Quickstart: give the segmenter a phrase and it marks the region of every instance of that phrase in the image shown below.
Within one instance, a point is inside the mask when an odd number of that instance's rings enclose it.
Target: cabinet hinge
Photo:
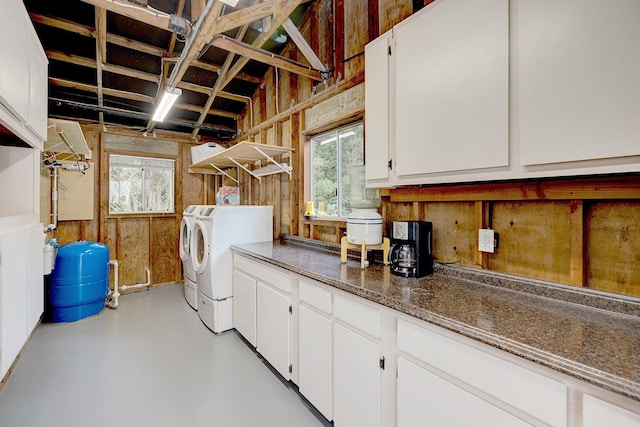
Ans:
[[[392,167],[393,161],[391,158],[388,162],[388,169],[391,170],[392,170]]]
[[[392,56],[392,49],[390,45],[388,47],[388,56]]]
[[[288,368],[288,371],[291,375],[292,371],[292,365],[290,364]]]
[[[386,357],[382,356],[379,361],[379,363],[380,369],[384,370],[385,368],[385,358]]]
[[[291,304],[288,308],[289,314],[292,314],[292,307]]]

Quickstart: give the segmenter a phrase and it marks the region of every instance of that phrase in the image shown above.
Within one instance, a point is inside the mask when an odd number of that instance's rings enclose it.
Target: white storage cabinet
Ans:
[[[346,427],[359,425],[371,427],[381,426],[381,372],[385,360],[381,352],[381,316],[380,311],[351,298],[334,293],[334,312],[336,320],[334,324],[334,369],[333,373],[334,391],[334,426],[339,427]]]
[[[256,294],[257,284],[255,279],[237,268],[245,259],[235,255],[235,267],[233,272],[234,294],[233,303],[234,327],[255,349],[256,343]]]
[[[399,318],[397,332],[398,349],[400,353],[398,383],[398,417],[402,420],[410,420],[405,425],[412,425],[419,408],[429,408],[424,414],[428,415],[432,409],[435,417],[446,416],[446,405],[457,406],[457,401],[470,403],[464,414],[455,414],[463,420],[484,419],[492,420],[491,425],[522,425],[521,417],[529,422],[560,426],[567,426],[567,401],[568,389],[565,384],[466,344],[432,325],[419,325]],[[439,394],[443,397],[441,401],[434,401],[429,398]],[[404,359],[412,359],[417,362],[413,366]],[[418,381],[414,375],[422,376],[423,380]],[[419,373],[420,368],[427,372]]]
[[[35,148],[42,149],[47,132],[47,116],[48,60],[35,31],[23,2],[19,0],[2,0],[0,4],[0,39],[4,41],[0,46],[0,115],[0,120],[16,134],[25,141]]]
[[[333,357],[332,312],[332,296],[331,291],[322,285],[315,284],[306,279],[299,279],[298,332],[298,381],[299,391],[329,420],[333,420],[333,384],[332,379],[333,365],[332,361]]]
[[[253,346],[254,342],[257,350],[287,381],[291,376],[291,320],[292,308],[290,302],[290,278],[288,273],[262,263],[251,260],[238,254],[234,254],[234,292],[240,292],[234,295],[234,326]]]

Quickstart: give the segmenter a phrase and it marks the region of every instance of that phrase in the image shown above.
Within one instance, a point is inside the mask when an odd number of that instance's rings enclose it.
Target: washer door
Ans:
[[[191,258],[193,263],[193,267],[197,274],[203,274],[207,266],[209,259],[209,237],[206,225],[201,220],[196,221],[192,231],[193,235],[193,242]]]
[[[180,240],[179,244],[180,252],[180,257],[183,262],[188,260],[190,253],[190,243],[192,231],[191,228],[190,223],[187,219],[187,217],[183,217],[181,221],[180,228]]]

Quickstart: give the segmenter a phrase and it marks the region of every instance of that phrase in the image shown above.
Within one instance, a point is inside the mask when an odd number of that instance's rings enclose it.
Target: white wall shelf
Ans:
[[[90,157],[91,153],[79,123],[74,121],[55,119],[48,119],[47,140],[45,141],[43,151],[55,154],[56,160],[71,160],[75,161],[82,160],[82,155],[86,158]]]
[[[290,154],[294,148],[270,145],[243,141],[223,151],[216,153],[211,156],[189,166],[189,172],[194,173],[218,175],[223,175],[238,183],[238,179],[229,174],[225,169],[234,168],[240,168],[259,180],[263,176],[284,172],[288,174],[291,180],[292,168],[289,155],[289,164],[276,161],[274,158],[279,155]],[[252,170],[245,165],[263,160],[267,160],[269,164],[258,169]]]

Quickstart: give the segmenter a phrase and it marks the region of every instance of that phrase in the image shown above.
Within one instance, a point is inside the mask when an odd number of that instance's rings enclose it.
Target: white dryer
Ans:
[[[232,278],[233,260],[230,246],[236,244],[271,241],[273,236],[272,206],[215,205],[202,210],[194,225],[192,262],[196,275],[198,294],[198,314],[204,324],[216,334],[233,328],[233,287]]]
[[[193,230],[196,220],[196,216],[200,213],[201,209],[208,207],[207,205],[190,205],[184,210],[180,226],[180,235],[179,242],[180,256],[183,268],[184,288],[184,296],[186,301],[193,309],[197,310],[197,294],[196,275],[191,257],[192,255],[192,240]]]

